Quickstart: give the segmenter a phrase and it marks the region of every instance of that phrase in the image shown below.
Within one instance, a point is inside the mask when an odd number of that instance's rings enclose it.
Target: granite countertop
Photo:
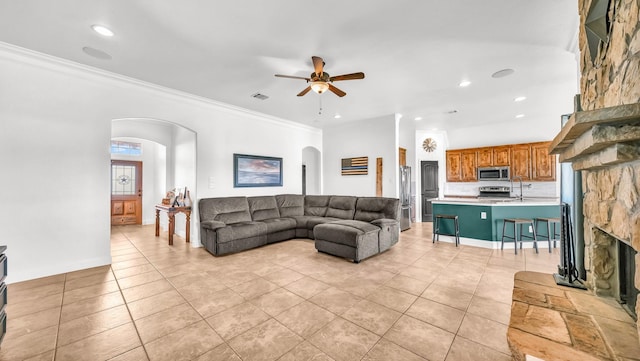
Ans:
[[[457,204],[464,205],[487,206],[539,206],[560,205],[560,201],[559,198],[540,197],[524,197],[522,200],[518,198],[509,198],[501,197],[503,198],[495,197],[497,198],[485,197],[474,198],[464,197],[446,197],[442,198],[434,198],[429,200],[433,203],[440,204]]]

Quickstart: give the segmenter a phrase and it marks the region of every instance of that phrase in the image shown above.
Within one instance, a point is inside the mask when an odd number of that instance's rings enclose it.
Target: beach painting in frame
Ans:
[[[234,187],[261,187],[282,186],[282,158],[250,155],[238,154],[234,154]]]

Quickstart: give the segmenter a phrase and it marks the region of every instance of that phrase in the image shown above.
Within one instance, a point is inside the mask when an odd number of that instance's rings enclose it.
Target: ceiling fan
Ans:
[[[366,75],[362,72],[353,73],[335,76],[331,76],[323,70],[325,64],[322,58],[316,56],[312,56],[312,59],[315,71],[308,77],[291,76],[287,75],[275,74],[276,77],[299,79],[305,79],[310,85],[296,95],[299,96],[303,96],[311,90],[313,90],[319,94],[323,93],[327,90],[329,90],[341,98],[347,94],[330,83],[335,81],[350,80],[363,79]]]

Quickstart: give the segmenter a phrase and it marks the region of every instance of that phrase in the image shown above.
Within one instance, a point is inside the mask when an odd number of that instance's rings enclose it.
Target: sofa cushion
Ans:
[[[333,221],[341,220],[340,219],[331,217],[307,216],[294,216],[293,218],[296,222],[296,228],[301,229],[305,229],[312,230],[316,225]]]
[[[355,212],[355,207],[357,198],[352,196],[331,196],[327,210],[326,217],[332,217],[342,219],[353,219]]]
[[[351,247],[359,247],[358,242],[370,242],[374,244],[376,249],[378,248],[378,235],[380,228],[369,223],[352,220],[341,220],[333,222],[319,225],[314,229],[314,235],[317,240],[329,241],[333,243],[345,245]]]
[[[369,197],[358,197],[356,204],[356,209],[354,219],[369,222],[378,219],[399,219],[399,199],[393,198]]]
[[[287,194],[282,195],[276,195],[276,201],[281,217],[285,217],[300,216],[304,215],[304,208],[305,196],[301,195]]]
[[[270,234],[283,231],[290,230],[294,230],[296,227],[296,221],[292,218],[276,218],[272,219],[269,219],[261,221],[266,224],[267,228],[267,233]]]
[[[304,199],[304,216],[316,216],[323,217],[326,215],[327,209],[331,196],[307,195]]]
[[[242,222],[238,223],[230,224],[225,227],[217,229],[217,242],[222,243],[254,237],[263,236],[266,243],[267,225],[262,222]]]
[[[232,224],[242,222],[248,222],[252,221],[249,211],[249,206],[246,197],[220,197],[216,198],[204,198],[199,201],[199,212],[201,221],[219,221],[228,224]]]
[[[252,220],[255,221],[261,221],[266,219],[279,218],[280,214],[277,206],[275,196],[256,196],[254,197],[248,197],[247,199]]]

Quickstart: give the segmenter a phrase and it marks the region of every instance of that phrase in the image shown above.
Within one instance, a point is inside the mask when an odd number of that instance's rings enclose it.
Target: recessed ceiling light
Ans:
[[[515,98],[514,99],[515,102],[520,102],[526,99],[526,97],[524,96],[519,96]]]
[[[519,114],[514,117],[516,118],[522,118],[526,115],[523,114]]]
[[[418,121],[422,120],[422,117],[418,117],[420,116],[414,118],[415,121]]]
[[[84,53],[95,58],[96,58],[104,60],[108,60],[113,59],[111,55],[103,51],[90,47],[83,47],[82,49]]]
[[[494,78],[499,78],[508,76],[514,73],[515,71],[512,69],[506,68],[508,69],[503,69],[496,72],[491,75]]]
[[[432,128],[432,131],[436,131],[439,129],[437,128]]]
[[[92,29],[99,34],[107,37],[111,37],[115,35],[114,34],[113,31],[102,25],[96,25],[98,24],[90,26]]]
[[[342,118],[341,117],[341,115],[340,114],[337,114],[333,117],[336,119]]]
[[[471,83],[470,81],[466,80],[462,81],[459,84],[460,87],[466,87],[470,85]]]

